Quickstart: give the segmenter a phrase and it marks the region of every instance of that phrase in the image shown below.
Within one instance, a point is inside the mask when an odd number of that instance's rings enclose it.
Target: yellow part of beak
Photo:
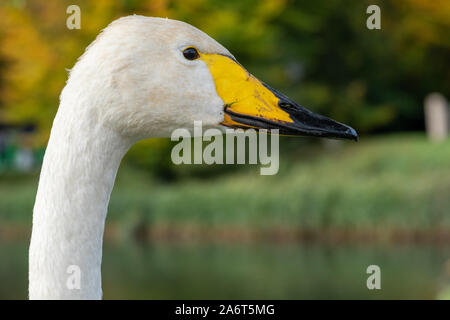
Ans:
[[[297,135],[356,140],[358,136],[354,129],[346,125],[308,110],[274,89],[264,84],[250,74],[232,57],[219,54],[200,54],[200,58],[207,66],[214,80],[217,93],[224,102],[224,118],[223,125],[234,128],[277,129],[281,135]]]
[[[293,122],[288,113],[281,109],[278,105],[279,99],[256,78],[249,73],[238,63],[230,57],[218,54],[202,54],[200,58],[205,62],[214,80],[217,92],[224,102],[228,111],[241,115],[275,121]],[[234,127],[238,126],[253,127],[233,121],[229,115],[225,114],[223,125]]]

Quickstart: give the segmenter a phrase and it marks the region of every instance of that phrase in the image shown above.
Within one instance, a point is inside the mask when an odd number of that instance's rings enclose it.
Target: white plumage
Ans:
[[[135,16],[129,16],[111,23],[86,50],[72,70],[60,97],[60,105],[54,121],[42,168],[33,214],[33,226],[29,257],[29,298],[34,299],[98,299],[102,297],[101,274],[102,240],[108,202],[118,168],[122,158],[132,144],[143,138],[154,137],[167,137],[175,129],[181,127],[191,128],[194,120],[202,120],[205,125],[219,127],[223,117],[223,102],[216,92],[213,80],[205,64],[200,61],[188,61],[182,56],[181,49],[190,45],[206,52],[230,53],[205,33],[185,23],[173,20]],[[81,271],[81,285],[79,290],[69,290],[66,285],[69,275],[66,268],[71,265],[78,265]]]

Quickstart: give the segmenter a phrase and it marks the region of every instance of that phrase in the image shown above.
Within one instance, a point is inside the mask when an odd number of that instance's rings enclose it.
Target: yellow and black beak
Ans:
[[[358,140],[358,136],[355,130],[349,126],[313,112],[297,104],[282,94],[266,85],[247,72],[237,61],[230,56],[218,54],[201,54],[199,58],[205,62],[214,80],[217,92],[225,103],[224,109],[225,115],[223,125],[234,128],[279,129],[279,133],[285,135],[293,135],[312,136],[343,139]]]

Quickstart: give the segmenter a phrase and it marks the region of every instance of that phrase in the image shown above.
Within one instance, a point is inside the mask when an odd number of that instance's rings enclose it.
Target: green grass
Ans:
[[[364,139],[358,143],[344,143],[339,147],[312,151],[304,146],[280,156],[280,172],[274,176],[260,176],[258,166],[251,166],[209,179],[183,179],[175,183],[160,183],[149,174],[123,165],[120,169],[109,207],[108,221],[127,227],[143,221],[156,225],[183,224],[212,227],[235,226],[252,228],[283,227],[321,230],[329,228],[366,229],[387,231],[392,230],[432,230],[450,227],[450,141],[443,143],[430,143],[423,135],[398,135]],[[38,175],[24,177],[10,176],[0,178],[0,223],[30,223]],[[288,146],[295,146],[291,140]]]

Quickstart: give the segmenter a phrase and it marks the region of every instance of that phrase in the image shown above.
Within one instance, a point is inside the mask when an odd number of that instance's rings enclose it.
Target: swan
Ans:
[[[53,123],[41,170],[33,212],[32,234],[29,250],[29,299],[102,299],[101,275],[102,243],[107,207],[119,165],[127,150],[137,141],[152,137],[170,137],[171,132],[178,128],[192,128],[194,120],[201,120],[205,128],[217,128],[223,132],[227,128],[279,129],[282,135],[304,135],[357,140],[357,133],[350,127],[309,111],[260,81],[246,71],[229,51],[205,33],[184,22],[168,19],[133,15],[117,19],[104,29],[88,47],[72,69],[60,96],[60,104]],[[79,287],[74,288],[66,285],[73,266],[79,269]]]

